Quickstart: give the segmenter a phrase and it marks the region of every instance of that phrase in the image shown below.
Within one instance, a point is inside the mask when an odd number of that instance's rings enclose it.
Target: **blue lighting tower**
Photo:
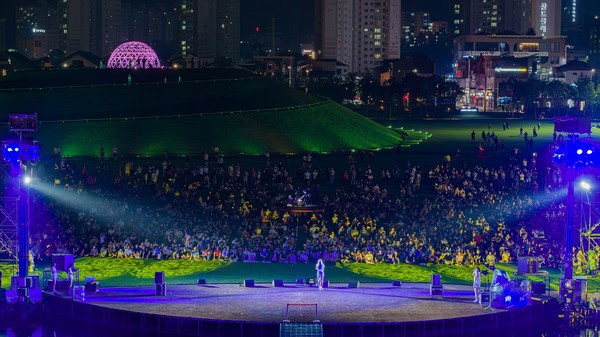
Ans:
[[[16,222],[18,247],[17,251],[18,265],[18,271],[17,288],[19,297],[29,299],[29,288],[32,282],[28,280],[29,274],[29,225],[28,202],[28,192],[21,181],[23,168],[30,164],[39,161],[39,144],[31,136],[37,129],[37,114],[11,114],[9,117],[9,130],[16,133],[17,137],[6,139],[1,143],[1,149],[4,162],[7,164],[12,183],[12,189],[16,198]]]
[[[572,308],[573,292],[573,252],[574,220],[574,207],[575,197],[574,192],[576,176],[580,173],[583,168],[589,166],[597,166],[600,161],[599,150],[595,144],[588,138],[580,139],[579,135],[584,134],[591,135],[591,119],[587,117],[563,116],[554,118],[554,126],[555,132],[567,132],[568,138],[564,143],[557,147],[553,155],[553,160],[558,163],[563,163],[566,167],[567,179],[566,220],[564,236],[565,241],[564,246],[563,273],[560,288],[560,294],[566,309],[568,312]]]

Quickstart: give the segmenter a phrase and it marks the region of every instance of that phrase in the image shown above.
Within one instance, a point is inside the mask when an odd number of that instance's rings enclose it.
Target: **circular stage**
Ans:
[[[287,304],[292,304],[289,309],[289,321],[311,321],[315,319],[315,306],[296,306],[302,304],[317,304],[318,320],[325,322],[393,322],[437,320],[478,315],[488,315],[495,312],[473,302],[472,287],[456,285],[445,285],[444,296],[429,296],[429,284],[404,284],[400,287],[394,287],[390,284],[360,284],[358,288],[348,288],[348,284],[334,284],[320,291],[316,286],[292,285],[281,287],[273,287],[269,285],[257,285],[253,287],[245,287],[231,284],[185,285],[167,286],[167,296],[155,296],[155,287],[121,288],[104,288],[94,295],[86,298],[88,304],[143,313],[220,320],[267,322],[282,322],[286,317]]]
[[[69,297],[45,293],[45,303],[53,319],[79,320],[89,327],[109,328],[148,336],[161,335],[228,337],[262,337],[279,336],[280,323],[288,320],[294,323],[311,323],[317,320],[325,336],[359,337],[374,336],[417,336],[482,335],[495,336],[500,332],[513,331],[516,327],[539,326],[548,313],[549,298],[533,300],[531,305],[501,309],[493,309],[473,302],[472,287],[461,285],[444,285],[443,296],[430,296],[428,284],[403,284],[399,287],[388,283],[362,283],[356,288],[350,288],[348,283],[338,283],[321,290],[314,286],[290,285],[275,288],[270,284],[258,284],[252,287],[245,287],[235,284],[167,285],[165,297],[155,295],[156,288],[148,286],[103,288],[83,301],[76,301]]]

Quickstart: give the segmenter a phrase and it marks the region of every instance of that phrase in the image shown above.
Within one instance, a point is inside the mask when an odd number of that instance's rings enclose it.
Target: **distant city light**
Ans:
[[[500,68],[495,68],[495,72],[527,72],[527,68],[504,68],[498,67]]]

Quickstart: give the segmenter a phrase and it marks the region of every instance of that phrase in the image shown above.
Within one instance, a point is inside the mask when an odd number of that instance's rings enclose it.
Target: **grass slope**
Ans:
[[[0,117],[16,112],[37,112],[40,121],[55,121],[102,118],[124,118],[198,114],[219,112],[279,108],[318,103],[319,99],[292,89],[278,82],[262,78],[247,78],[245,79],[225,79],[194,82],[172,83],[155,82],[151,83],[135,83],[130,86],[123,83],[116,84],[61,88],[0,90],[0,100],[4,103],[0,107]]]
[[[183,83],[177,83],[178,72],[159,70],[133,73],[134,83],[130,86],[125,83],[129,70],[75,70],[66,71],[16,73],[0,82],[0,99],[3,103],[0,107],[0,119],[14,112],[38,112],[39,130],[36,136],[43,145],[41,153],[50,154],[54,146],[60,146],[63,154],[69,156],[97,156],[99,147],[103,145],[108,152],[115,145],[122,154],[134,154],[144,156],[160,156],[165,150],[175,154],[197,154],[218,146],[222,153],[259,155],[267,151],[275,153],[328,152],[355,149],[373,149],[396,146],[400,139],[399,134],[333,102],[324,101],[288,87],[280,82],[233,72],[191,71],[183,74]],[[163,75],[169,82],[164,84]]]
[[[240,283],[245,279],[251,278],[260,283],[269,283],[274,279],[282,279],[287,283],[292,283],[299,278],[313,277],[315,273],[314,264],[273,264],[212,261],[207,262],[176,260],[130,260],[106,258],[82,258],[76,260],[76,267],[80,269],[80,277],[95,276],[102,286],[143,285],[152,285],[155,271],[165,271],[168,283],[175,284],[195,284],[198,278],[204,278],[210,283]],[[370,265],[362,263],[354,263],[342,264],[326,266],[326,278],[332,282],[339,282],[343,283],[349,280],[357,280],[363,282],[390,282],[394,280],[410,283],[416,282],[423,283],[429,283],[431,274],[440,273],[443,283],[454,284],[472,284],[472,268],[464,266],[440,265],[380,264]],[[12,265],[0,265],[0,270],[3,274],[2,285],[10,284]],[[557,291],[560,273],[559,269],[546,269],[551,275],[551,288]],[[588,279],[588,289],[595,292],[600,286],[600,279]],[[497,267],[506,271],[511,275],[516,271],[516,264],[500,265]],[[541,281],[540,276],[531,276],[532,280]],[[47,266],[37,266],[41,269]],[[41,270],[36,270],[41,276]],[[484,275],[483,282],[487,281]]]
[[[43,150],[48,155],[54,146],[60,146],[63,154],[69,156],[96,156],[101,145],[108,150],[117,145],[121,154],[132,153],[147,156],[159,156],[166,150],[176,154],[196,154],[218,146],[222,153],[259,155],[267,151],[275,153],[327,152],[354,149],[392,147],[399,142],[400,138],[398,133],[369,120],[333,102],[326,102],[319,105],[297,109],[230,114],[158,119],[135,119],[104,121],[86,121],[63,123],[43,123],[36,136],[44,146]]]

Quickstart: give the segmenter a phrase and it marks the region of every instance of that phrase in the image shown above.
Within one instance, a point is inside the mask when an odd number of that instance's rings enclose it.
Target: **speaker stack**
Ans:
[[[162,272],[155,272],[155,283],[156,293],[155,291],[156,296],[166,296],[166,282],[165,273],[164,271]]]
[[[350,280],[348,283],[348,288],[358,288],[360,283],[359,281]]]
[[[252,279],[245,279],[243,283],[244,287],[254,287],[254,280]]]
[[[283,280],[279,279],[274,279],[272,282],[272,286],[275,287],[283,287],[284,285],[284,284]]]

